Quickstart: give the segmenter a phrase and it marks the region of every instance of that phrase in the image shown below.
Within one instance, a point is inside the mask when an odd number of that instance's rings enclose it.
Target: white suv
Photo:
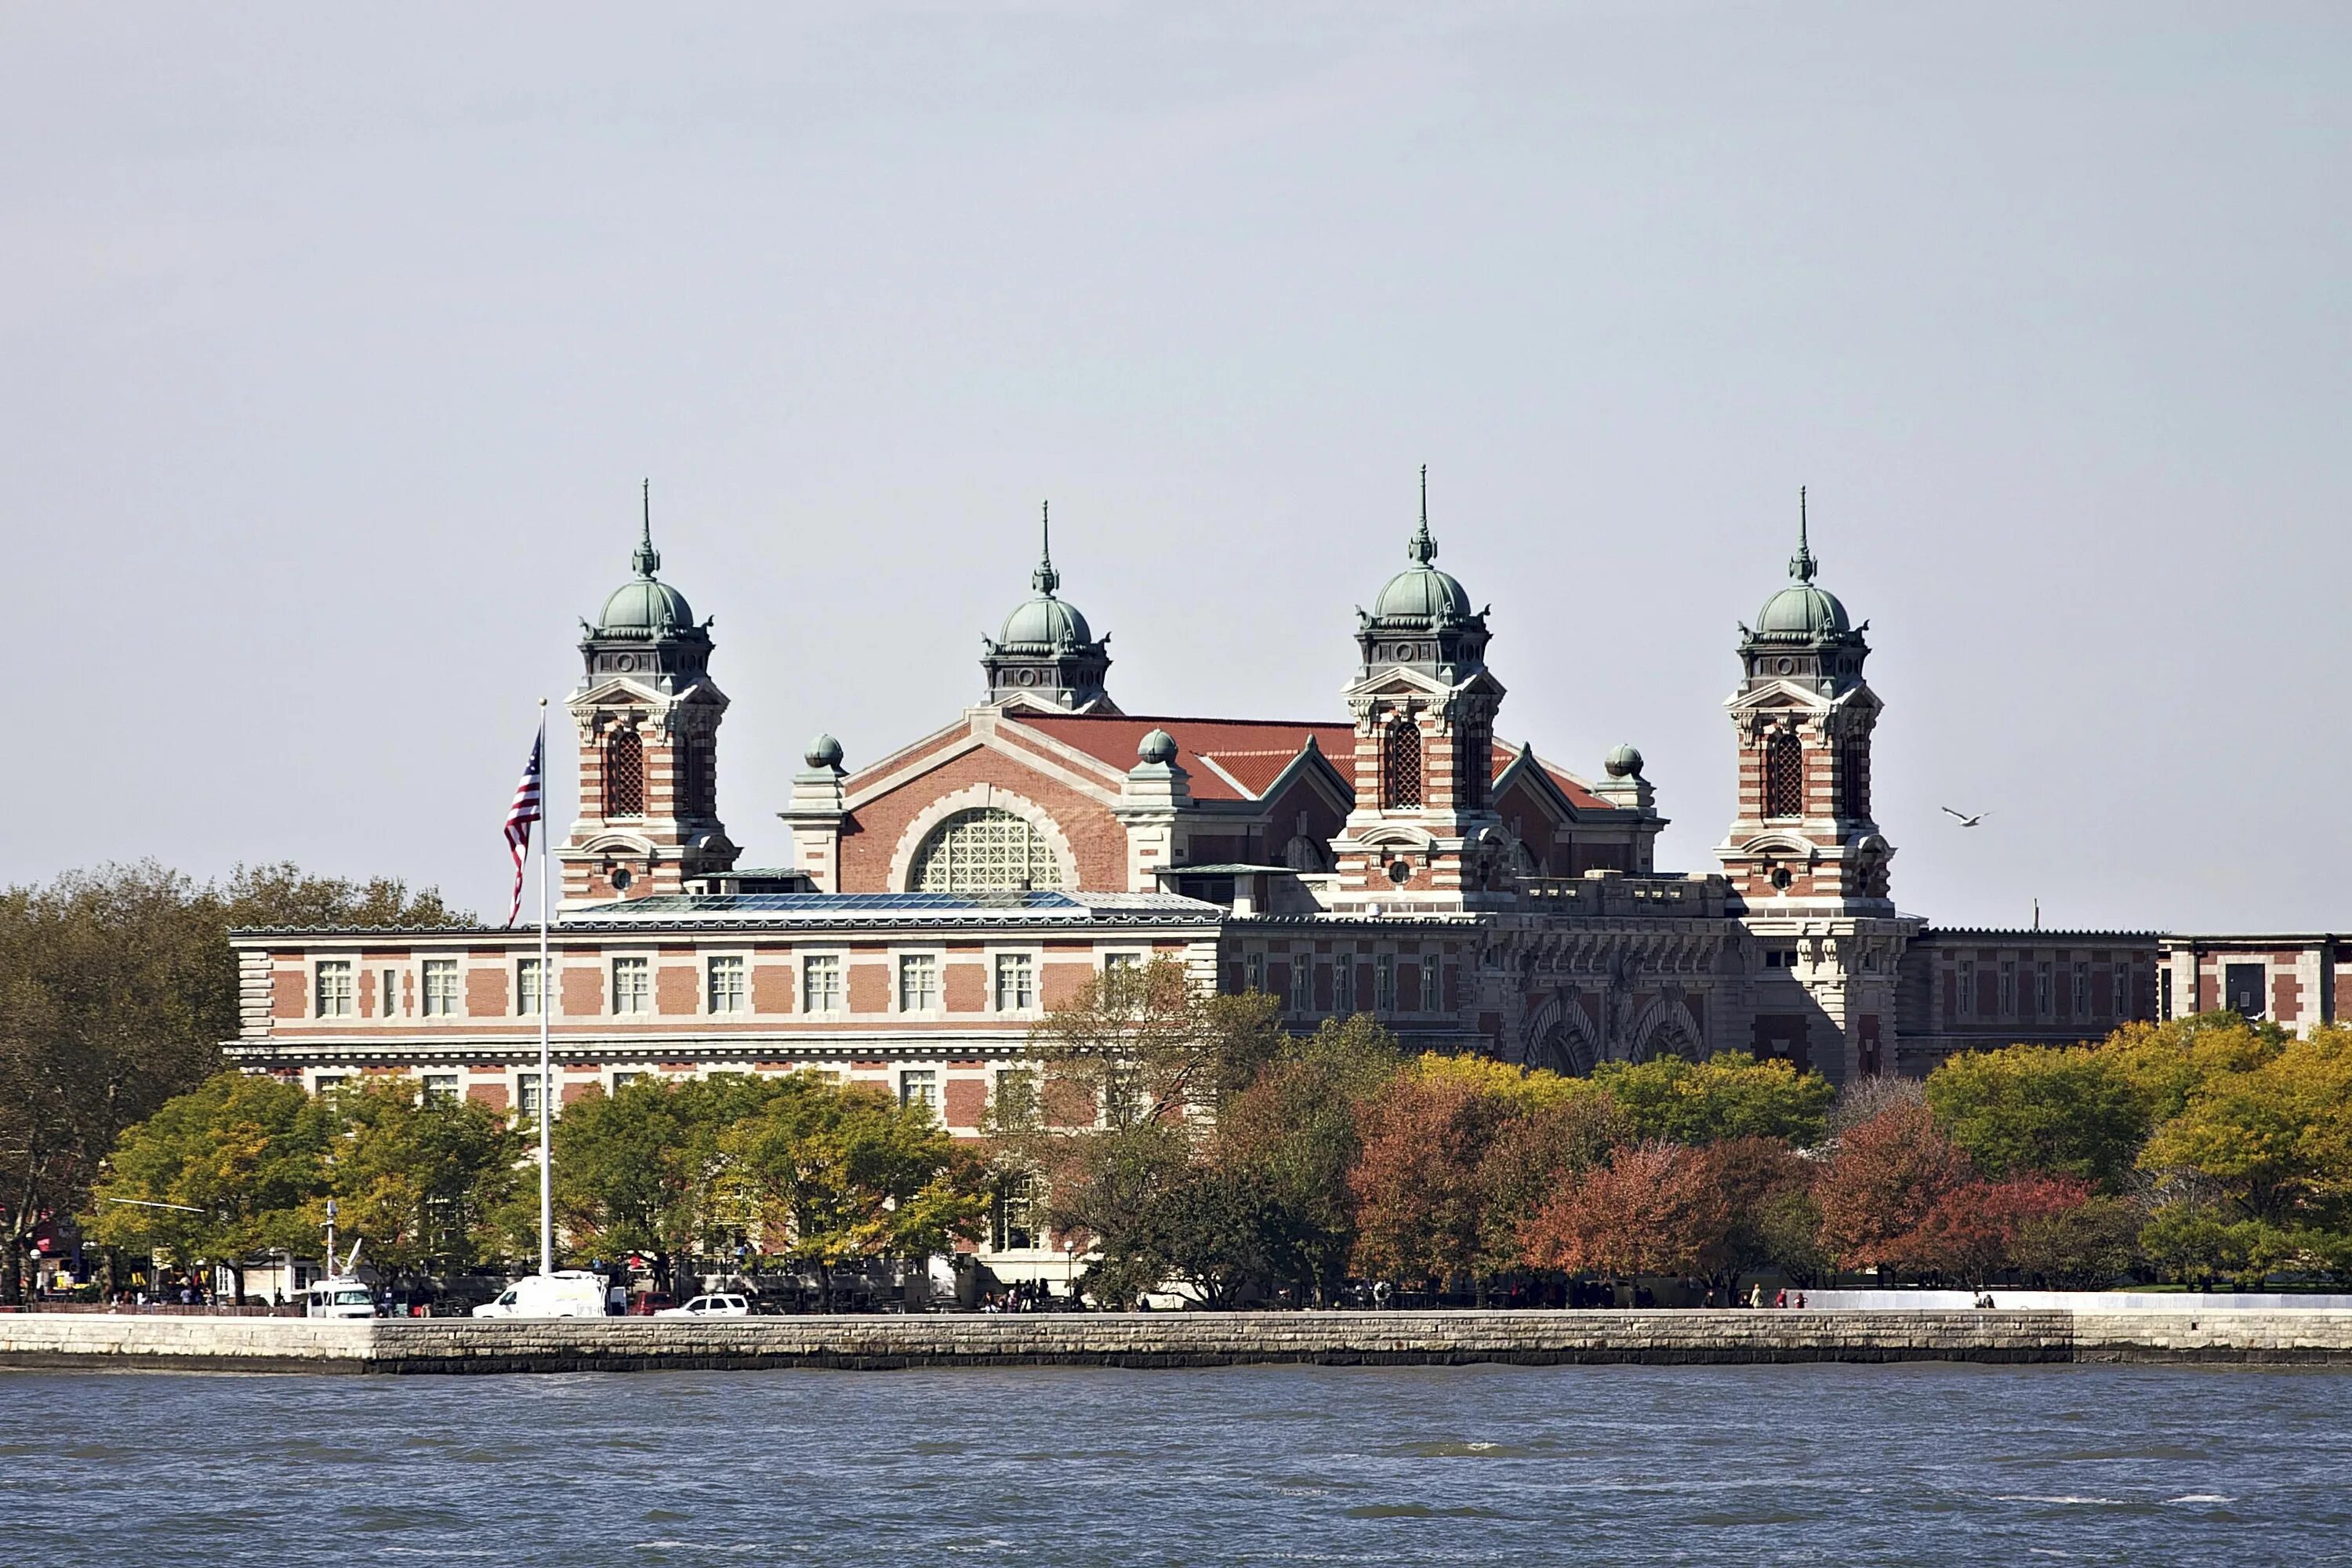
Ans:
[[[683,1306],[662,1309],[652,1314],[658,1318],[698,1318],[747,1317],[751,1315],[749,1300],[740,1294],[710,1294],[695,1297]]]

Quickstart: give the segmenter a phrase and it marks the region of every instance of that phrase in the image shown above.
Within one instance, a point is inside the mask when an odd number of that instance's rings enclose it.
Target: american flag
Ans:
[[[541,781],[545,728],[543,723],[507,816],[504,831],[514,861],[515,876],[508,926],[512,928],[519,915],[523,889],[526,860],[533,825],[541,821]]]

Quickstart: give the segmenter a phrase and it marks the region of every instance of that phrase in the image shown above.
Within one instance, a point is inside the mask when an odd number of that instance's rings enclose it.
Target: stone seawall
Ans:
[[[2352,1365],[2352,1311],[2119,1312],[1967,1310],[1899,1312],[1737,1310],[1231,1313],[772,1318],[695,1322],[644,1320],[335,1321],[0,1315],[0,1366],[394,1373],[1051,1365],[1153,1368],[1267,1363],[1354,1365],[1499,1363],[1526,1364],[1956,1361],[2011,1363],[2107,1362]]]

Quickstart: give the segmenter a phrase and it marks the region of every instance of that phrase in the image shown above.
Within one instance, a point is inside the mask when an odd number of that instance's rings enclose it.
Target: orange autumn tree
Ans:
[[[1591,1169],[1559,1193],[1527,1223],[1522,1233],[1525,1260],[1532,1267],[1628,1279],[1644,1276],[1690,1277],[1703,1272],[1706,1257],[1727,1228],[1731,1210],[1723,1189],[1710,1179],[1710,1163],[1697,1151],[1661,1140],[1617,1149],[1605,1163]]]
[[[1864,1270],[1903,1262],[1903,1244],[1942,1200],[1974,1178],[1969,1158],[1938,1129],[1933,1114],[1924,1103],[1899,1102],[1845,1130],[1813,1183],[1813,1195],[1822,1214],[1821,1242],[1841,1268]]]

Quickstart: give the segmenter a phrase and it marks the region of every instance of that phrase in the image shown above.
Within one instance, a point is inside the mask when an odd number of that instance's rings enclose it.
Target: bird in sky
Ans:
[[[1963,828],[1972,828],[1979,825],[1991,812],[1981,812],[1972,815],[1968,815],[1948,806],[1942,806],[1941,810],[1956,818]]]

